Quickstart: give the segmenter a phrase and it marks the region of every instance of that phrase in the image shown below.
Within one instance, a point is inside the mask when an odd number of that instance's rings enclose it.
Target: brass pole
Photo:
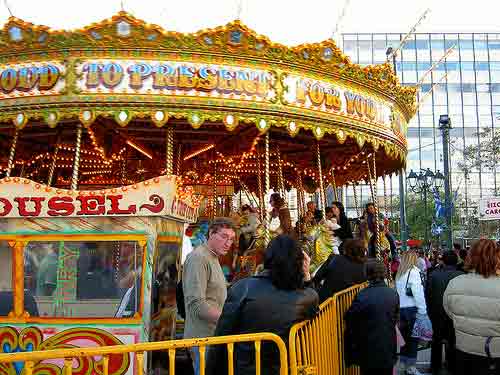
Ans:
[[[10,151],[8,162],[8,165],[6,173],[6,177],[10,177],[13,169],[14,167],[14,161],[15,153],[18,139],[19,131],[19,130],[16,126],[15,131],[15,132],[11,146]]]
[[[375,233],[374,233],[376,241],[376,251],[375,249],[377,259],[381,259],[380,248],[379,226],[378,215],[378,207],[377,190],[376,183],[377,185],[376,168],[376,156],[374,150],[373,155],[373,176],[371,171],[370,162],[371,162],[369,158],[367,158],[367,164],[369,181],[372,195],[372,199],[375,210],[375,215],[374,219],[375,223]]]
[[[265,136],[265,186],[266,194],[268,194],[270,190],[270,157],[269,144],[270,136],[268,131]],[[265,232],[266,244],[270,237],[270,224],[271,214],[266,212],[265,206],[265,202],[264,200],[263,208],[265,216]]]
[[[257,175],[258,189],[258,193],[260,213],[260,217],[261,223],[265,224],[265,215],[264,200],[262,182],[261,160],[260,155],[259,148],[257,147],[256,157],[257,165]]]
[[[276,149],[278,165],[278,181],[277,179],[278,185],[278,190],[283,197],[285,196],[285,190],[283,173],[282,166],[282,162],[280,153],[280,149],[279,145],[276,145]]]
[[[213,204],[212,211],[212,218],[215,218],[217,215],[217,180],[216,182],[217,176],[217,164],[216,157],[214,157],[214,164],[213,183],[213,193],[212,206]]]
[[[319,176],[320,199],[322,207],[323,215],[325,215],[326,202],[324,188],[322,170],[321,161],[320,146],[318,141],[317,144],[316,152],[317,160],[317,164]]]
[[[56,145],[53,156],[53,160],[49,170],[49,173],[47,181],[47,185],[50,186],[52,185],[53,176],[55,171],[57,159],[57,157],[59,150],[60,146],[59,141]]]
[[[173,152],[174,152],[173,148],[174,138],[173,130],[170,126],[167,130],[166,137],[166,174],[169,175],[173,175],[174,171],[174,157]]]
[[[353,191],[353,195],[356,212],[358,218],[362,216],[361,215],[359,209],[358,201],[357,196],[356,185],[353,181],[352,185]]]
[[[71,183],[71,190],[77,190],[78,179],[79,169],[80,160],[81,144],[82,135],[83,131],[83,127],[81,123],[78,123],[77,128],[77,135],[76,142],[75,153]]]
[[[331,171],[331,181],[334,195],[334,199],[335,201],[339,201],[338,191],[337,188],[335,179],[335,175],[334,168],[332,168]]]
[[[181,169],[182,157],[181,159],[182,153],[182,144],[179,143],[177,150],[177,158],[176,169],[176,173],[175,173],[178,177],[181,173]]]

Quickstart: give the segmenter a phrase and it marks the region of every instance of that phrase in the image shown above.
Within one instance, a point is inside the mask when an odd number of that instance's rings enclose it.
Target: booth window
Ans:
[[[157,248],[154,266],[154,280],[152,292],[152,316],[150,341],[162,341],[175,338],[175,332],[177,311],[176,304],[176,288],[179,277],[179,268],[178,270],[181,242],[167,242],[160,239]]]
[[[7,241],[1,240],[0,243],[0,263],[2,266],[0,274],[0,316],[7,316],[11,309],[13,301],[12,292],[12,266],[13,262],[12,251]]]
[[[142,288],[142,281],[143,249],[137,241],[98,241],[92,242],[58,241],[45,242],[39,241],[30,241],[24,251],[25,263],[25,287],[34,295],[38,308],[40,317],[69,317],[90,318],[131,317],[139,310]]]

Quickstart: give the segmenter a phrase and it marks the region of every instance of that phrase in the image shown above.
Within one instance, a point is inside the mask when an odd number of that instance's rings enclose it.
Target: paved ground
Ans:
[[[431,375],[432,373],[430,367],[430,362],[431,350],[429,349],[425,349],[427,350],[422,350],[418,352],[417,365],[418,370],[423,374],[421,375]],[[438,375],[452,375],[452,374],[446,371],[447,370],[442,370],[442,372]]]

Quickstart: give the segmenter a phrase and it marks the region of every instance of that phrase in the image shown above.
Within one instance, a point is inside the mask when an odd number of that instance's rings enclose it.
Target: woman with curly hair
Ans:
[[[492,240],[481,239],[473,244],[468,257],[465,262],[465,268],[469,273],[455,278],[450,281],[444,295],[443,305],[446,312],[453,321],[456,335],[456,374],[473,374],[477,375],[496,374],[500,373],[500,247]]]
[[[230,288],[214,336],[263,332],[270,332],[278,335],[287,343],[290,328],[294,323],[313,317],[318,307],[318,295],[313,289],[305,287],[305,283],[310,279],[309,268],[309,259],[295,240],[288,236],[279,235],[270,242],[265,254],[264,270],[261,274],[240,280]],[[255,352],[253,343],[241,343],[235,345],[235,357],[234,373],[238,375],[255,374]],[[271,343],[262,343],[261,359],[263,375],[279,374],[280,360],[279,353],[275,345]],[[221,345],[215,347],[210,351],[207,369],[207,374],[222,374],[227,363],[227,355],[225,346]]]

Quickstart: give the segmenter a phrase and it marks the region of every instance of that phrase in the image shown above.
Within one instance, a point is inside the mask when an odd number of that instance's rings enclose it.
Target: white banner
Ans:
[[[480,204],[479,219],[482,220],[500,220],[500,197],[492,197],[488,198],[484,198],[480,200]]]
[[[64,190],[46,186],[30,180],[21,178],[5,178],[0,181],[0,218],[26,218],[83,217],[142,216],[169,216],[191,222],[196,220],[197,214],[197,208],[187,199],[178,198],[175,176],[161,176],[156,178],[133,185],[97,191],[76,191]]]

